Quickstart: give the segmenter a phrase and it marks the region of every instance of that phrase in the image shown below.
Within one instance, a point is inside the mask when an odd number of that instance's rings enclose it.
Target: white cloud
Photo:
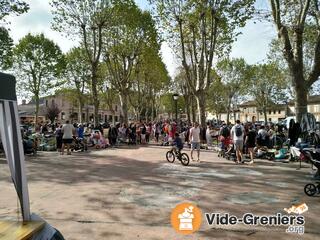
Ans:
[[[254,23],[253,21],[249,21],[246,26],[246,27],[242,29],[242,35],[239,36],[237,40],[233,45],[232,51],[231,53],[231,57],[243,57],[249,64],[253,64],[261,61],[265,59],[268,50],[268,46],[272,39],[276,38],[276,33],[274,27],[271,23],[261,22]]]
[[[52,40],[58,44],[64,53],[72,47],[76,45],[77,43],[63,36],[58,32],[53,31],[51,28],[51,23],[52,19],[51,8],[48,1],[38,0],[30,0],[26,2],[30,5],[30,10],[26,13],[19,16],[12,16],[8,19],[11,23],[9,27],[11,28],[10,34],[16,44],[23,36],[29,33],[35,34],[44,33],[46,37]]]
[[[170,47],[167,42],[163,42],[162,46],[161,47],[161,53],[163,62],[165,63],[170,76],[173,77],[175,76],[175,72],[177,68],[180,64],[180,63],[175,56],[175,55]]]
[[[19,16],[9,17],[11,31],[11,35],[16,44],[19,39],[29,33],[37,34],[38,33],[43,33],[50,39],[51,39],[59,45],[63,52],[67,52],[69,49],[78,44],[77,42],[67,38],[58,32],[53,31],[51,28],[51,23],[52,19],[51,8],[48,1],[44,0],[29,0],[30,10],[25,14]],[[231,56],[234,57],[242,57],[249,63],[255,63],[264,59],[265,58],[270,40],[276,36],[275,33],[274,28],[271,24],[261,23],[254,24],[251,20],[243,30],[243,33],[233,45]],[[161,48],[161,52],[163,60],[166,65],[170,75],[173,77],[175,74],[176,68],[181,65],[181,60],[177,59],[170,47],[165,41]],[[146,9],[147,8],[145,0],[136,0],[138,5]]]

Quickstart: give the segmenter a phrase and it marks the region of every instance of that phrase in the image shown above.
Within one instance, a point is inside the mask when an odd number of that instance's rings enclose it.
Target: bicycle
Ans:
[[[311,183],[310,183],[306,185],[305,184],[304,190],[305,194],[309,196],[314,196],[315,194],[319,194],[320,192],[320,182],[317,182],[316,185]]]
[[[174,149],[172,149],[166,153],[166,158],[168,162],[172,163],[174,162],[176,157],[177,157],[179,161],[180,161],[182,165],[187,166],[189,165],[190,160],[188,154],[184,153],[182,153],[173,148]]]

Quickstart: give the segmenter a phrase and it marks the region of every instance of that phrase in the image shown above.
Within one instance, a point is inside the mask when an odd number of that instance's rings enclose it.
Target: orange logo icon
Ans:
[[[181,203],[176,206],[172,211],[171,216],[171,223],[173,227],[178,233],[183,234],[191,234],[199,230],[200,226],[201,226],[202,216],[201,210],[198,207],[191,203]]]

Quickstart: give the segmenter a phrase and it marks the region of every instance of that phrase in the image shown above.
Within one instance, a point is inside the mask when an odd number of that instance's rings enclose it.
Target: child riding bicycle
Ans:
[[[172,163],[174,162],[176,157],[180,161],[182,165],[187,166],[189,166],[188,165],[190,161],[189,156],[185,153],[181,153],[181,151],[183,148],[183,143],[178,133],[175,133],[173,141],[171,145],[172,145],[172,148],[166,154],[166,158],[168,162]]]
[[[175,132],[175,137],[172,143],[172,150],[178,153],[178,156],[181,156],[181,151],[183,148],[183,144],[182,140],[177,132],[176,134]]]

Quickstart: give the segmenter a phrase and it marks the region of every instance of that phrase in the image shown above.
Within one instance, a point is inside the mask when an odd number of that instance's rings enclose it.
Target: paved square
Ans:
[[[254,165],[236,165],[232,162],[218,157],[216,153],[208,152],[201,152],[201,163],[191,162],[190,166],[184,167],[178,162],[168,163],[165,158],[166,148],[150,146],[146,147],[112,149],[93,151],[89,153],[75,153],[71,156],[61,156],[53,152],[40,152],[37,157],[27,157],[27,168],[31,205],[31,211],[38,214],[62,232],[67,240],[107,239],[207,239],[317,239],[320,232],[320,224],[317,218],[320,212],[319,197],[309,197],[304,194],[303,189],[306,183],[311,182],[310,167],[306,165],[297,171],[298,163],[276,163],[258,159]],[[306,221],[304,235],[285,233],[286,227],[250,227],[242,225],[209,227],[204,218],[200,231],[192,235],[184,236],[176,234],[170,224],[170,214],[173,207],[184,201],[194,202],[203,212],[214,212],[229,213],[239,217],[248,212],[260,215],[265,214],[270,215],[279,212],[284,213],[283,208],[287,208],[296,203],[305,202],[309,207],[309,211],[304,214]],[[17,197],[13,186],[10,182],[8,167],[4,159],[0,159],[0,218],[17,219]]]

